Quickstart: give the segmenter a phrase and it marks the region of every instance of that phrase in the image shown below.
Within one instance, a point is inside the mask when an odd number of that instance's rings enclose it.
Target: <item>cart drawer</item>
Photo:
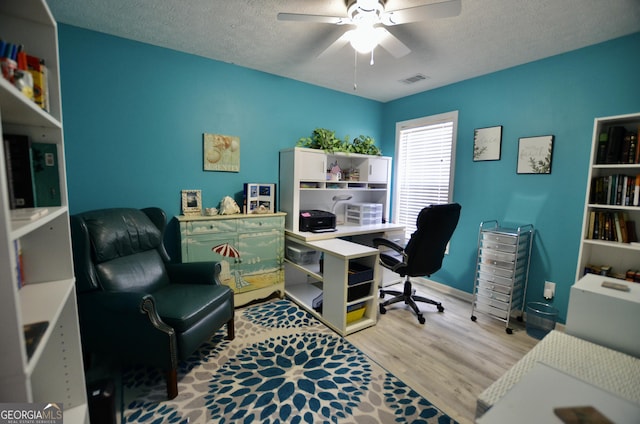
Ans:
[[[481,268],[479,274],[480,279],[485,281],[488,283],[495,283],[511,287],[515,284],[513,283],[521,280],[522,276],[519,276],[515,279],[504,277],[499,276],[485,271]]]
[[[482,304],[490,306],[501,310],[508,311],[509,309],[509,301],[505,302],[494,299],[487,297],[482,296],[478,294],[476,297],[476,301],[478,304]]]
[[[476,303],[476,309],[481,312],[487,313],[494,316],[502,319],[506,319],[508,315],[508,311],[502,310],[483,303],[477,302]]]
[[[500,293],[499,291],[495,291],[483,286],[482,284],[479,284],[478,290],[478,294],[486,298],[495,299],[499,301],[505,302],[509,302],[510,298],[510,294]]]

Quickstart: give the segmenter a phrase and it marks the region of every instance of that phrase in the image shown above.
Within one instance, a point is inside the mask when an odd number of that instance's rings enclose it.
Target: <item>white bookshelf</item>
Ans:
[[[61,207],[49,207],[46,215],[31,221],[11,221],[4,149],[0,149],[0,335],[0,358],[0,402],[23,403],[63,402],[64,423],[89,423],[76,300],[69,221],[60,90],[57,25],[44,0],[25,2],[0,2],[0,25],[4,41],[24,45],[26,52],[44,59],[48,70],[49,113],[43,110],[4,79],[0,77],[0,114],[2,133],[26,135],[33,141],[57,145],[61,201]],[[31,358],[27,357],[23,325],[47,320],[48,326]],[[18,288],[15,242],[21,245],[24,268],[24,284]]]
[[[627,131],[635,131],[637,135],[640,130],[640,113],[596,118],[594,124],[591,156],[587,181],[582,231],[576,275],[576,281],[583,277],[587,266],[607,266],[611,267],[612,276],[623,276],[629,269],[640,270],[640,243],[627,243],[619,241],[605,240],[593,238],[590,222],[590,218],[593,213],[602,212],[622,214],[629,220],[634,221],[636,226],[636,232],[640,232],[640,206],[597,203],[592,202],[592,182],[594,178],[615,175],[626,175],[633,176],[640,175],[640,164],[604,163],[598,163],[598,142],[600,133],[613,126],[620,126],[625,127]]]

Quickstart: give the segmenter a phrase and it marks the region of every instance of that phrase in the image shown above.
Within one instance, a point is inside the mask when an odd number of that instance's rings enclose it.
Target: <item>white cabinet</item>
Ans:
[[[594,119],[591,157],[586,187],[586,193],[582,232],[576,275],[576,282],[586,273],[602,273],[614,278],[625,279],[627,272],[635,274],[629,278],[640,278],[640,244],[636,243],[640,224],[640,209],[635,192],[640,181],[640,165],[637,155],[624,155],[624,146],[630,144],[624,138],[635,136],[635,144],[640,130],[640,113]],[[618,139],[616,132],[624,137],[620,143]],[[628,201],[624,193],[631,195]],[[621,147],[615,147],[619,143]]]
[[[0,402],[29,402],[40,403],[63,402],[64,423],[88,423],[88,413],[75,292],[65,171],[56,23],[44,1],[33,0],[28,2],[0,2],[0,26],[3,40],[22,45],[29,54],[44,59],[48,69],[49,114],[27,98],[5,79],[0,77],[0,112],[2,133],[24,135],[35,141],[53,144],[57,150],[61,199],[61,207],[47,207],[48,213],[31,221],[12,221],[9,200],[4,149],[0,149],[0,282],[0,359]],[[24,331],[25,326],[43,321],[49,324],[32,354],[28,357]],[[18,287],[16,247],[21,245],[24,281],[22,287]]]
[[[280,210],[287,213],[285,224],[287,230],[297,232],[299,228],[299,214],[301,210],[317,209],[334,212],[337,216],[338,223],[344,222],[344,206],[346,202],[335,202],[334,196],[350,196],[349,203],[378,203],[383,205],[383,222],[389,222],[391,158],[350,153],[327,153],[319,150],[304,148],[292,148],[280,151],[280,171],[279,180]],[[327,180],[327,169],[336,162],[342,171],[342,180]]]
[[[364,159],[358,167],[359,171],[360,180],[370,182],[376,182],[387,183],[389,179],[390,168],[389,170],[390,162],[387,158],[372,157],[370,158]]]
[[[474,287],[471,320],[476,321],[475,311],[480,312],[506,323],[506,333],[511,334],[512,330],[509,326],[510,317],[515,310],[520,309],[520,314],[518,318],[522,320],[534,230],[531,224],[515,228],[506,228],[500,227],[497,221],[485,221],[481,223],[479,233],[475,283]]]
[[[325,179],[327,171],[327,156],[321,151],[310,151],[300,151],[297,157],[300,172],[299,179],[306,181],[320,181]]]

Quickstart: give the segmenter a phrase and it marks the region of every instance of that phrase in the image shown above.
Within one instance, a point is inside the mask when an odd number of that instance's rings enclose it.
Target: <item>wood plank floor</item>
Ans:
[[[523,323],[512,318],[510,325],[514,330],[512,335],[506,334],[504,322],[479,314],[476,322],[471,321],[471,303],[427,286],[414,284],[417,294],[440,301],[446,310],[440,314],[434,305],[418,304],[426,319],[426,324],[419,324],[412,310],[402,303],[388,306],[386,315],[379,315],[377,325],[345,337],[352,343],[379,364],[415,390],[452,418],[463,424],[474,422],[477,396],[504,373],[532,348],[539,341],[527,335]],[[402,285],[395,285],[386,288],[402,290]]]

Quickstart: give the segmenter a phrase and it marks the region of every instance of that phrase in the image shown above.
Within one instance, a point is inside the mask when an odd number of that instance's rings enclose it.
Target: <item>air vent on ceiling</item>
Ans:
[[[406,84],[412,84],[417,82],[423,80],[429,79],[429,77],[422,74],[416,74],[416,75],[400,80],[400,82],[402,82]]]

